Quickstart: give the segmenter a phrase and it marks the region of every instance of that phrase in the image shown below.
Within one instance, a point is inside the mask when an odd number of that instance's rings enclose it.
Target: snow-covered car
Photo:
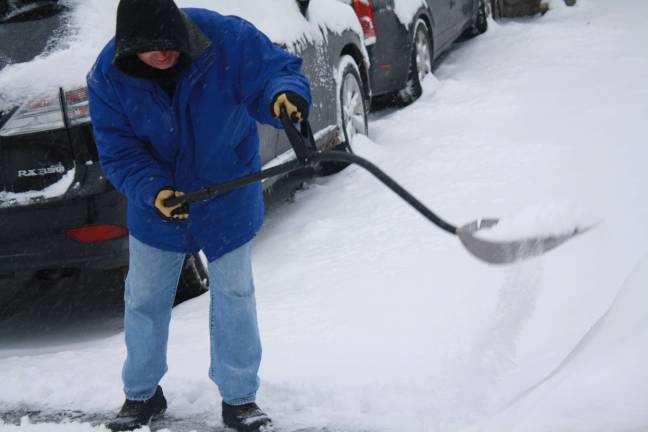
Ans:
[[[433,60],[438,58],[459,36],[473,37],[485,32],[487,28],[487,11],[486,0],[340,0],[346,3],[352,5],[363,28],[364,38],[371,60],[371,66],[369,70],[371,90],[374,100],[399,100],[407,104],[420,96],[422,79],[431,71]]]
[[[106,273],[123,275],[127,265],[128,251],[125,199],[113,189],[103,176],[92,135],[85,77],[100,50],[113,35],[117,0],[0,0],[0,284],[0,296],[22,288],[26,282],[41,280],[56,283],[82,275],[94,283],[105,278]],[[367,131],[368,56],[362,41],[362,30],[351,7],[332,0],[176,0],[179,7],[206,7],[227,15],[238,15],[250,21],[267,34],[274,42],[304,59],[303,72],[310,78],[314,103],[310,118],[319,147],[342,146],[354,133]],[[262,163],[269,164],[291,157],[292,151],[282,131],[260,124]],[[189,255],[181,281],[179,295],[194,294],[203,290],[205,272],[199,259]]]

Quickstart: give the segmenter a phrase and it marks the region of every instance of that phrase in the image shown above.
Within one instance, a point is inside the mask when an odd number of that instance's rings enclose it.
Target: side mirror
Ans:
[[[309,5],[310,0],[296,0],[299,6],[301,14],[305,16]]]

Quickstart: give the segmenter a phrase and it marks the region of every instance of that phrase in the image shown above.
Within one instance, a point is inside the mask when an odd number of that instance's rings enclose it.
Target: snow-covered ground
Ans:
[[[255,274],[264,351],[259,402],[282,427],[327,426],[333,431],[571,431],[648,431],[648,146],[648,52],[648,2],[629,0],[579,0],[577,7],[566,8],[558,0],[543,18],[496,24],[484,35],[455,49],[426,83],[423,97],[409,108],[376,114],[371,126],[371,139],[359,138],[354,144],[358,153],[374,161],[443,217],[458,224],[484,216],[501,216],[517,230],[528,229],[554,215],[567,227],[588,220],[601,221],[596,228],[544,256],[512,266],[497,267],[481,263],[465,252],[458,240],[431,225],[361,169],[352,167],[335,176],[321,179],[269,217],[254,247]],[[122,398],[119,376],[124,353],[121,335],[47,349],[0,349],[0,412],[21,406],[52,411],[75,410],[104,413],[118,409]],[[204,419],[206,426],[219,425],[219,395],[208,377],[208,295],[175,308],[169,344],[169,371],[162,383],[169,400],[169,415]],[[100,431],[105,429],[79,424],[30,425],[26,420],[21,427],[0,423],[0,432]]]

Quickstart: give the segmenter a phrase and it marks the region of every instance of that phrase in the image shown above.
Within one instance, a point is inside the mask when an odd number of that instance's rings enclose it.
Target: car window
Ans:
[[[67,13],[61,13],[67,10],[58,0],[0,0],[0,72],[9,64],[27,62],[39,55],[55,49],[57,43],[69,28],[65,25]],[[0,91],[0,97],[4,94],[5,86]]]
[[[60,12],[61,8],[58,0],[0,0],[0,24],[4,23],[34,20],[40,19]]]

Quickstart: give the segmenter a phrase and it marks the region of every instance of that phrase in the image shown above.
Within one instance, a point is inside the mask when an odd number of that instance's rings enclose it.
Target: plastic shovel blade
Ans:
[[[481,238],[475,234],[482,229],[488,229],[494,226],[498,223],[499,219],[482,219],[465,224],[457,229],[457,234],[465,248],[476,257],[486,262],[493,264],[507,264],[537,256],[555,248],[571,238],[588,230],[590,228],[578,229],[578,228],[564,234],[541,237],[536,237],[507,241],[492,240]]]

